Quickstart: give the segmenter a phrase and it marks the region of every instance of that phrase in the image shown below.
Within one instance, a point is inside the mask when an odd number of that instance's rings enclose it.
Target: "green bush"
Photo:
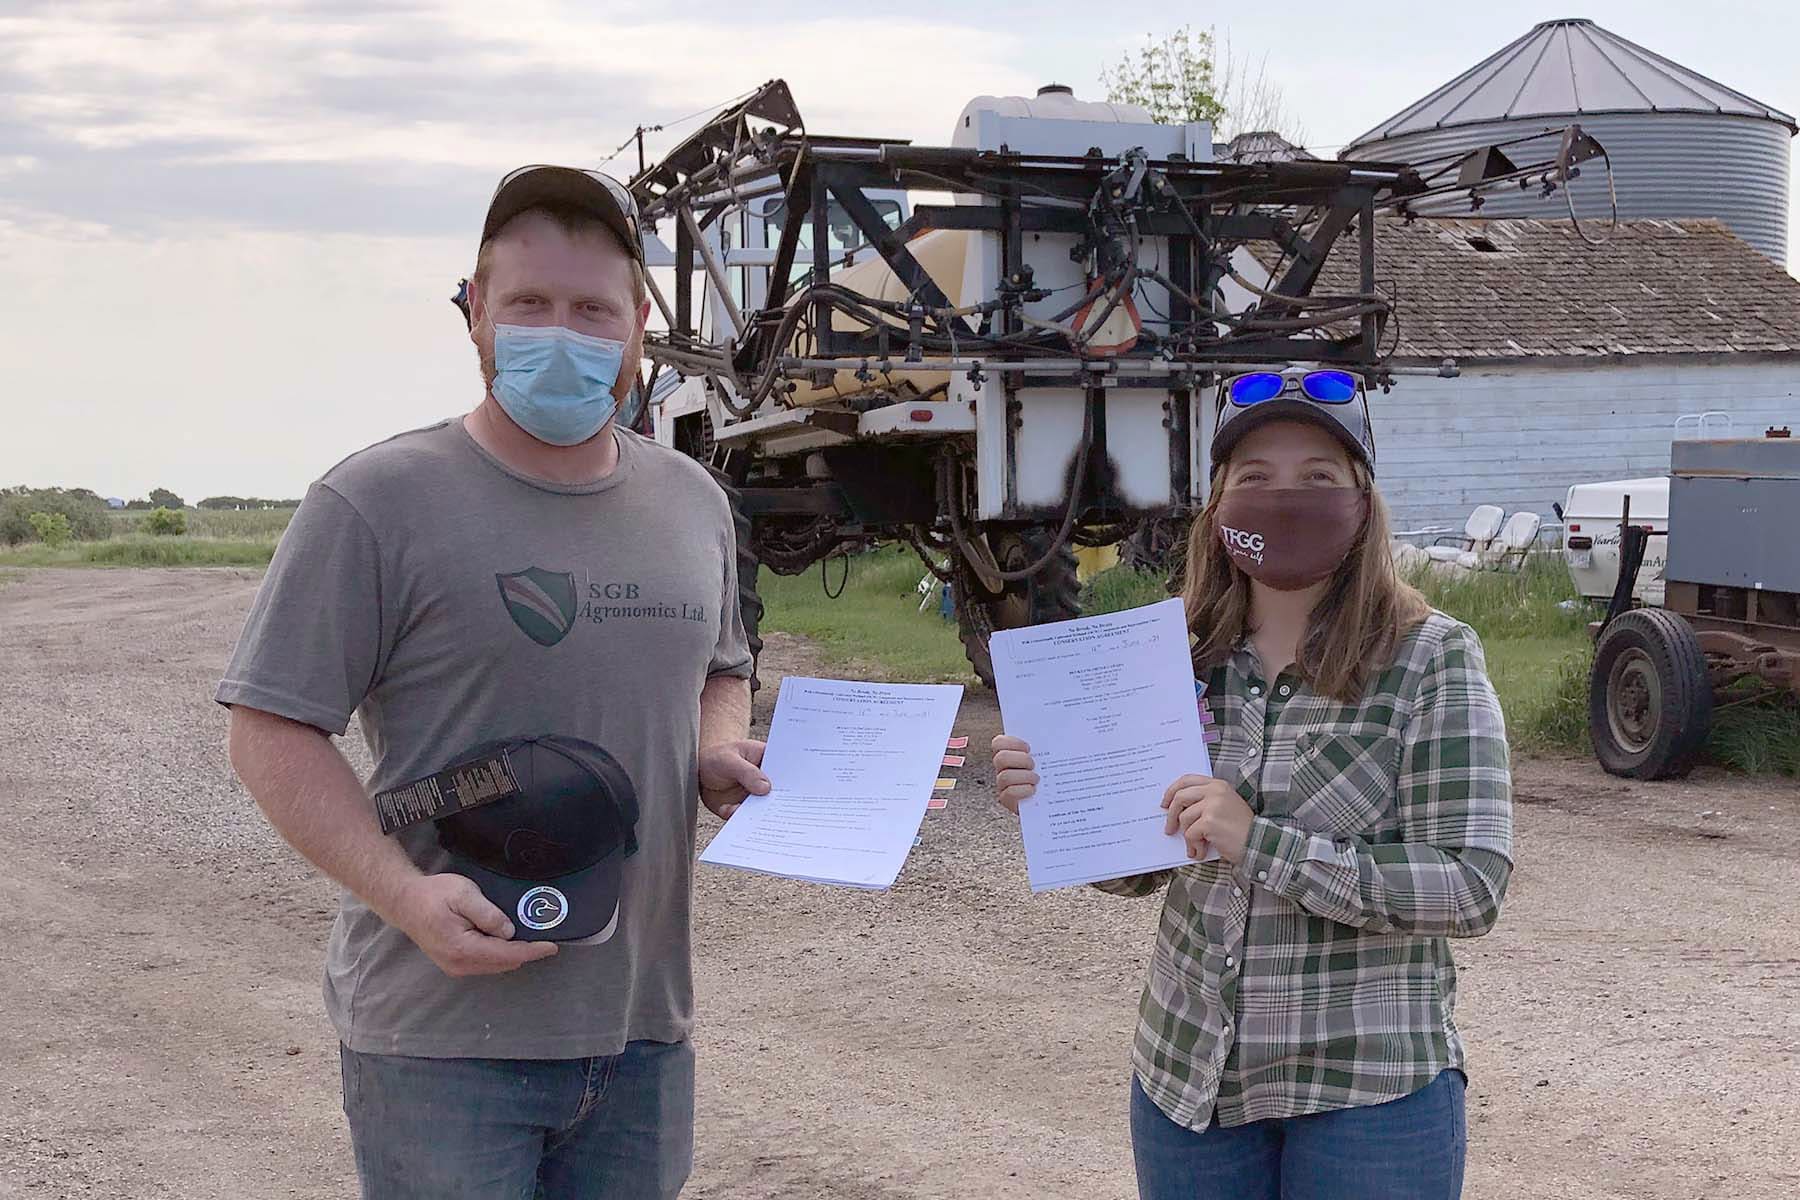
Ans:
[[[153,535],[166,536],[177,536],[185,533],[187,525],[185,512],[159,507],[151,510],[144,522],[146,530]]]
[[[73,538],[86,541],[105,538],[112,532],[106,501],[88,489],[35,489],[15,487],[0,489],[0,544],[11,546],[38,539],[30,517],[35,513],[60,514],[68,518]]]
[[[39,541],[53,548],[59,547],[67,543],[73,536],[71,524],[66,514],[59,512],[55,513],[35,512],[29,515],[28,519]]]

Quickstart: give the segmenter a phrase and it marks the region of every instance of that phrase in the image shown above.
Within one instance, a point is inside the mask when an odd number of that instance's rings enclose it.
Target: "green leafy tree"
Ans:
[[[154,507],[175,510],[185,509],[185,503],[182,498],[168,489],[159,487],[151,490],[148,497],[150,504]]]
[[[1268,77],[1266,56],[1254,62],[1238,58],[1228,34],[1222,41],[1211,31],[1196,32],[1185,26],[1159,40],[1150,34],[1137,52],[1124,55],[1114,66],[1100,68],[1110,102],[1135,104],[1145,108],[1156,122],[1173,125],[1205,120],[1214,126],[1215,136],[1225,141],[1248,132],[1273,132],[1296,146],[1304,144],[1304,131],[1287,109],[1282,87]]]
[[[1110,102],[1135,104],[1147,110],[1156,123],[1171,124],[1205,121],[1218,124],[1227,112],[1217,92],[1215,77],[1215,38],[1210,31],[1197,32],[1186,25],[1159,40],[1148,34],[1141,49],[1123,56],[1113,67],[1102,67],[1101,78]]]
[[[159,506],[151,510],[144,522],[146,530],[153,535],[166,536],[180,535],[186,533],[186,516],[184,512]]]
[[[101,540],[111,535],[112,527],[106,502],[88,489],[77,489],[12,487],[0,490],[0,544],[13,545],[34,539],[37,535],[30,519],[33,513],[61,514],[69,521],[73,537],[82,540]]]
[[[52,548],[58,548],[69,542],[73,536],[72,526],[66,514],[60,512],[50,513],[39,511],[30,514],[28,520],[39,541]]]

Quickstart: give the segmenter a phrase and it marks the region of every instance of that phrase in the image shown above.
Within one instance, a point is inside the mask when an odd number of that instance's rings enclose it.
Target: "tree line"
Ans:
[[[109,501],[87,488],[35,488],[17,486],[0,488],[0,544],[11,546],[34,540],[56,545],[69,540],[91,541],[104,540],[115,532]],[[153,533],[183,533],[185,500],[169,488],[152,488],[147,497],[126,502],[124,509],[151,514],[146,529]],[[201,499],[195,507],[214,510],[261,510],[297,507],[299,501],[221,495]]]

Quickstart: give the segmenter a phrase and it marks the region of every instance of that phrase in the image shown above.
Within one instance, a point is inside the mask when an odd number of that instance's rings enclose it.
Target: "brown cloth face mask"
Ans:
[[[1214,527],[1232,561],[1250,577],[1278,591],[1301,590],[1330,576],[1347,556],[1363,526],[1368,510],[1368,494],[1359,488],[1253,488],[1228,490],[1216,510]]]

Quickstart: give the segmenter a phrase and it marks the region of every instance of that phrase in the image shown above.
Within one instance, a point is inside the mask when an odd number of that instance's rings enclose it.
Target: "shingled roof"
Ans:
[[[1587,245],[1567,220],[1381,217],[1376,231],[1377,281],[1396,301],[1399,340],[1393,356],[1400,361],[1481,360],[1726,353],[1800,353],[1800,283],[1713,219],[1623,219],[1603,246]],[[1356,292],[1359,248],[1354,228],[1338,239],[1315,290],[1321,293]],[[1581,227],[1590,237],[1607,236],[1606,223],[1587,221]]]

